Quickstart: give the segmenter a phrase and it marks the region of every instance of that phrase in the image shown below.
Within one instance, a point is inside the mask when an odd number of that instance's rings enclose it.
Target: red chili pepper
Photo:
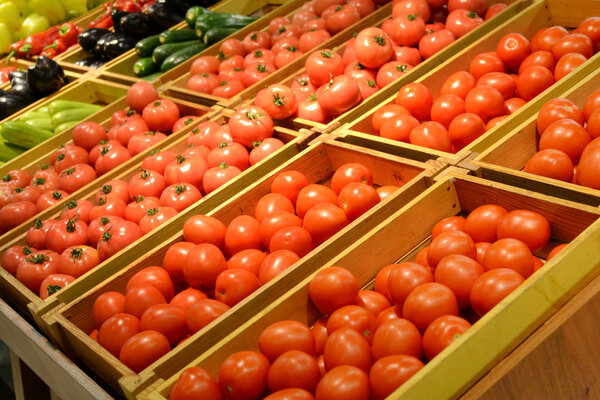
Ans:
[[[0,83],[3,84],[9,81],[9,74],[11,71],[15,71],[17,69],[13,66],[9,66],[1,68],[0,69]]]
[[[78,34],[77,26],[71,22],[67,22],[59,26],[59,34],[60,38],[64,43],[67,47],[77,42]]]
[[[22,58],[26,56],[26,53],[21,52],[20,49],[25,43],[25,40],[20,40],[14,43],[12,43],[9,47],[9,53],[7,57],[7,65],[8,63],[12,57],[17,56],[18,58]]]
[[[47,46],[53,43],[59,36],[59,30],[58,26],[54,26],[47,30],[30,36],[25,39],[25,44],[18,51],[24,52],[29,55],[37,55]]]
[[[140,12],[142,8],[141,7],[137,2],[130,0],[115,0],[112,7],[121,11],[128,12]]]
[[[40,55],[45,56],[47,56],[51,58],[64,52],[67,48],[68,47],[62,38],[58,38],[60,39],[57,39],[51,44],[45,47],[44,48],[40,54]]]
[[[88,28],[97,28],[108,29],[112,27],[112,19],[110,13],[110,9],[108,12],[101,17],[95,20],[90,22]]]

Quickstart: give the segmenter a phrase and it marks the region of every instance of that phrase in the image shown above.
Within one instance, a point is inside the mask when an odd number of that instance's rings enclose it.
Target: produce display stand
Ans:
[[[477,176],[532,190],[549,195],[594,206],[600,206],[600,190],[560,181],[522,171],[527,162],[537,151],[539,137],[536,127],[537,112],[535,113],[496,143],[480,154],[473,154],[470,158],[463,161],[460,165],[465,168],[472,169]],[[600,86],[600,62],[596,62],[597,66],[590,75],[570,85],[560,86],[564,91],[554,96],[569,99],[582,108],[586,98]],[[510,152],[511,157],[505,157]]]
[[[436,177],[434,185],[369,231],[364,230],[362,237],[350,246],[338,248],[334,257],[322,264],[296,286],[280,297],[271,301],[260,313],[229,333],[227,337],[187,366],[201,366],[214,376],[224,359],[236,351],[257,349],[258,337],[264,328],[277,321],[293,319],[311,325],[322,316],[309,300],[309,283],[318,271],[335,265],[347,268],[356,276],[361,286],[370,286],[380,268],[391,263],[412,260],[418,250],[429,242],[432,228],[441,219],[470,211],[481,205],[490,203],[502,206],[509,210],[523,208],[538,212],[546,217],[551,223],[553,242],[571,242],[567,247],[456,340],[396,391],[392,396],[399,399],[442,399],[458,397],[496,363],[501,360],[526,337],[599,273],[600,258],[596,247],[591,250],[600,235],[600,221],[595,222],[600,214],[598,209],[550,197],[465,175],[465,171],[451,167]],[[151,400],[166,400],[179,373],[167,380],[148,396]],[[408,226],[412,227],[410,233],[405,232]]]
[[[318,266],[361,237],[366,227],[374,226],[393,211],[405,204],[427,188],[442,165],[435,162],[420,163],[335,142],[319,140],[290,159],[255,183],[238,181],[239,185],[245,188],[212,210],[200,202],[190,209],[180,214],[163,229],[171,235],[162,235],[163,241],[147,240],[156,244],[151,251],[143,245],[143,256],[129,258],[131,263],[87,292],[79,291],[80,297],[44,317],[51,337],[70,355],[86,364],[116,390],[119,384],[126,398],[133,398],[158,378],[165,379],[222,339],[225,335],[254,315],[257,310],[263,310],[274,299],[284,295],[301,279]],[[192,215],[203,214],[212,216],[227,224],[238,215],[245,214],[253,215],[257,201],[270,191],[271,181],[282,171],[297,170],[303,172],[311,182],[327,182],[337,167],[349,162],[358,162],[370,168],[374,174],[373,178],[376,185],[391,185],[406,182],[397,192],[352,223],[224,314],[137,375],[90,338],[87,334],[94,328],[91,308],[97,296],[107,291],[124,292],[127,281],[135,273],[145,267],[160,264],[169,245],[183,240],[182,228],[185,221]]]
[[[515,32],[520,33],[530,39],[539,29],[555,25],[561,25],[572,29],[590,15],[600,15],[600,2],[593,0],[580,0],[569,2],[569,12],[565,12],[564,2],[557,0],[537,1],[458,53],[453,53],[451,58],[417,80],[409,79],[410,72],[401,77],[394,85],[346,113],[339,121],[344,125],[328,127],[324,132],[331,132],[345,142],[376,149],[420,160],[435,158],[442,158],[452,165],[456,165],[474,152],[482,152],[512,131],[531,116],[535,114],[547,100],[560,96],[561,92],[580,81],[600,67],[600,55],[596,54],[573,72],[546,90],[492,129],[455,154],[430,149],[381,137],[374,134],[371,121],[373,112],[387,104],[394,103],[399,89],[405,84],[412,82],[419,82],[426,85],[435,99],[438,95],[443,83],[452,74],[459,71],[468,71],[472,59],[477,54],[495,50],[499,41],[504,35]]]

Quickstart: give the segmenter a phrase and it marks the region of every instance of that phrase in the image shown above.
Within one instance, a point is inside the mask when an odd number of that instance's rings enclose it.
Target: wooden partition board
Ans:
[[[33,320],[43,331],[47,328],[41,317],[59,305],[67,303],[83,292],[124,266],[124,260],[131,260],[131,255],[124,250],[111,258],[106,260],[94,269],[81,277],[67,287],[46,299],[42,300],[34,293],[29,290],[12,275],[0,267],[0,282],[1,296],[21,312],[31,314]],[[218,110],[212,110],[195,123],[177,133],[173,138],[169,138],[141,154],[133,158],[118,169],[85,186],[73,195],[78,200],[88,200],[94,202],[96,192],[100,189],[103,183],[113,179],[122,179],[128,181],[139,169],[144,158],[156,148],[169,149],[179,153],[188,148],[187,138],[196,125],[209,119],[218,123],[226,123],[229,115],[225,115]],[[258,166],[250,169],[252,173],[244,173],[226,185],[201,199],[197,204],[189,207],[214,207],[231,196],[222,194],[228,192],[221,189],[228,187],[230,192],[236,193],[246,187],[248,183],[263,176],[255,170],[262,170]],[[277,127],[274,136],[287,143],[287,147],[300,147],[315,135],[313,131],[299,132]],[[273,168],[285,160],[285,156],[279,156],[286,151],[282,150],[275,154],[262,164],[263,171]],[[13,245],[22,245],[26,243],[26,230],[19,235],[0,246],[0,255]],[[44,219],[50,218],[57,219],[64,207],[56,205],[37,217]],[[148,243],[152,243],[152,233],[139,239],[136,243],[128,247],[140,246],[143,254]]]
[[[123,268],[104,281],[98,284],[67,305],[45,316],[51,336],[67,353],[80,360],[106,379],[108,384],[114,387],[120,386],[124,394],[130,399],[157,379],[166,379],[215,344],[227,334],[292,288],[315,268],[361,237],[365,231],[376,225],[394,211],[424,191],[432,183],[432,177],[445,166],[435,162],[421,163],[328,140],[319,140],[304,149],[288,147],[286,152],[293,155],[277,168],[263,174],[262,178],[251,183],[214,208],[201,207],[201,203],[165,226],[160,242],[157,234],[146,241],[146,245],[127,258]],[[256,204],[261,197],[269,192],[272,181],[282,171],[297,170],[303,172],[311,182],[328,182],[335,170],[342,165],[349,162],[361,163],[373,170],[373,180],[376,185],[396,185],[401,181],[406,183],[387,200],[379,204],[324,243],[220,317],[139,374],[135,374],[87,336],[94,326],[91,310],[95,299],[104,292],[113,290],[124,292],[128,279],[139,270],[152,265],[160,265],[169,246],[183,240],[182,225],[191,215],[206,214],[219,219],[227,225],[236,217],[243,214],[253,215]]]
[[[76,62],[90,56],[91,55],[81,48],[81,46],[77,46],[70,50],[56,57],[56,60],[63,68],[83,74],[88,73],[95,76],[99,75],[101,70],[107,65],[112,64],[123,58],[127,54],[133,53],[135,50],[131,50],[108,62],[99,68],[94,68],[77,65]],[[229,12],[240,12],[235,10],[240,7],[244,8],[242,0],[223,0],[207,8],[214,11]],[[84,27],[87,28],[87,24],[103,14],[105,10],[100,5],[93,17],[87,16],[87,23]],[[185,20],[169,29],[181,29],[186,26]],[[129,85],[135,82],[122,82],[116,81],[119,83],[125,83]]]
[[[433,158],[441,158],[454,165],[466,158],[472,152],[482,152],[512,131],[531,116],[537,113],[541,107],[547,100],[558,96],[567,88],[572,86],[600,67],[600,55],[596,54],[573,72],[530,101],[495,127],[456,153],[444,152],[389,139],[378,136],[372,127],[372,116],[374,112],[385,105],[394,103],[399,88],[410,82],[404,76],[394,83],[394,91],[386,91],[387,97],[365,102],[350,112],[349,118],[345,118],[344,124],[332,130],[328,128],[324,132],[331,132],[345,142],[378,149],[385,149],[393,154],[411,152],[415,160],[423,160]],[[477,54],[495,50],[500,39],[507,34],[517,32],[530,39],[539,29],[559,24],[572,29],[590,15],[600,15],[600,0],[579,0],[570,3],[571,10],[567,18],[563,13],[565,7],[558,6],[559,1],[541,0],[534,3],[461,51],[453,53],[449,59],[415,81],[427,86],[434,98],[438,97],[442,84],[452,74],[459,71],[468,71],[471,61]]]
[[[478,176],[535,191],[540,193],[594,206],[600,206],[600,190],[557,180],[529,173],[522,171],[529,159],[538,151],[539,137],[536,126],[537,114],[536,112],[515,129],[482,153],[473,155],[473,159],[468,159],[459,165],[474,171]],[[583,108],[586,98],[600,87],[600,70],[596,70],[572,86],[563,86],[564,91],[556,96],[569,99],[578,106]]]
[[[183,63],[162,74],[150,82],[156,85],[161,85],[177,79],[184,73],[189,71],[192,61],[202,55],[216,55],[219,51],[220,46],[223,41],[232,37],[242,39],[251,31],[264,29],[273,18],[287,14],[292,9],[299,7],[304,2],[299,0],[266,0],[252,1],[228,0],[218,7],[212,9],[216,12],[228,12],[246,15],[258,14],[263,15],[259,19],[224,39],[212,45],[202,52]],[[140,59],[134,50],[130,50],[101,67],[98,71],[98,76],[102,79],[127,84],[131,84],[143,79],[134,75],[133,70],[134,63]],[[175,30],[185,30],[190,29],[184,20],[170,29]]]
[[[180,108],[182,115],[192,115],[205,116],[205,118],[196,121],[178,132],[174,132],[161,142],[153,146],[146,151],[134,156],[116,168],[100,176],[85,186],[65,197],[51,207],[41,212],[10,230],[0,235],[0,253],[4,250],[7,244],[21,241],[27,231],[35,222],[37,218],[45,219],[61,210],[69,201],[81,199],[84,194],[99,187],[102,183],[112,179],[123,171],[140,164],[144,157],[148,155],[150,151],[169,144],[186,136],[197,125],[214,114],[219,112],[222,108],[215,106],[211,108],[187,102],[183,100],[162,96],[171,100]],[[61,146],[71,142],[73,127],[60,134],[59,140],[54,137],[34,148],[39,150],[37,159],[32,155],[27,157],[28,152],[18,157],[19,164],[27,163],[18,167],[11,162],[4,164],[0,169],[0,173],[6,173],[12,169],[19,168],[27,170],[31,175],[43,165],[51,165],[51,155]],[[106,128],[110,128],[110,117],[114,111],[127,108],[126,99],[122,97],[117,100],[113,101],[105,108],[84,120],[85,121],[96,121]],[[103,104],[104,100],[99,102]],[[109,97],[106,101],[110,101]]]
[[[600,210],[553,198],[462,174],[460,169],[451,167],[439,174],[434,185],[363,235],[350,246],[338,248],[334,257],[318,266],[292,289],[270,303],[258,314],[228,333],[222,340],[186,366],[200,366],[216,377],[221,363],[235,351],[258,349],[258,337],[264,328],[277,321],[293,319],[311,325],[322,316],[309,299],[309,284],[317,272],[334,265],[341,266],[353,272],[362,287],[370,287],[379,269],[388,264],[414,259],[416,250],[429,242],[432,228],[441,219],[470,211],[483,204],[494,203],[509,209],[527,209],[539,212],[551,221],[553,241],[571,242],[568,247],[549,262],[499,304],[388,398],[398,399],[455,399],[501,359],[599,272],[600,256],[597,246],[590,246],[600,238],[600,222],[594,222],[600,215]],[[181,371],[161,383],[158,389],[147,396],[154,400],[165,400],[180,375]]]

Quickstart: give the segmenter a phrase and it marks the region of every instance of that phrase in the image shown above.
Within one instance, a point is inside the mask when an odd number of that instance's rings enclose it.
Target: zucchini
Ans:
[[[25,121],[32,119],[37,119],[50,118],[50,115],[47,113],[36,111],[29,111],[22,115],[18,120]]]
[[[152,57],[146,57],[138,60],[134,63],[133,67],[133,71],[136,76],[141,77],[146,76],[152,74],[158,70],[157,65],[153,62]]]
[[[98,111],[103,108],[100,106],[82,102],[66,100],[55,100],[48,105],[48,109],[51,116],[59,112],[79,108],[92,108]]]
[[[185,19],[189,27],[193,29],[197,20],[198,16],[203,14],[210,13],[211,11],[203,7],[199,6],[194,6],[189,8],[185,15]]]
[[[203,39],[205,43],[209,46],[221,40],[235,32],[240,29],[236,27],[224,27],[222,28],[212,28],[206,32]]]
[[[212,28],[235,27],[239,28],[244,27],[255,20],[257,18],[251,17],[241,16],[234,14],[228,14],[222,13],[217,17],[207,18],[201,18],[205,15],[199,17],[195,25],[195,32],[198,37],[203,37],[206,32]],[[212,16],[217,13],[214,13],[209,15]]]
[[[27,123],[26,124],[37,128],[49,130],[53,130],[52,123],[50,117],[45,117],[47,118],[41,118],[29,119],[23,122]]]
[[[184,48],[173,53],[166,59],[164,61],[161,66],[161,72],[165,72],[174,67],[185,61],[204,50],[208,46],[204,43],[197,43]]]
[[[202,43],[200,40],[191,41],[176,43],[170,43],[158,46],[153,52],[152,59],[157,66],[162,64],[168,57],[174,53],[191,45]]]
[[[56,134],[68,129],[78,124],[79,124],[80,121],[68,121],[70,122],[66,122],[59,125],[54,129],[54,134]]]
[[[150,57],[154,49],[160,44],[160,40],[159,35],[153,35],[138,41],[135,47],[136,54],[141,57]]]
[[[143,80],[148,81],[152,81],[157,78],[161,75],[163,74],[161,73],[163,72],[159,71],[155,73],[142,77]]]
[[[259,18],[257,17],[252,17],[239,14],[227,13],[209,13],[203,14],[198,16],[196,23],[200,21],[210,24],[219,24],[223,20],[228,20],[237,21],[237,23],[241,23],[248,24]]]
[[[92,108],[84,107],[79,108],[66,110],[53,114],[51,118],[53,128],[55,128],[64,123],[74,121],[80,121],[97,112],[98,110]]]
[[[161,44],[170,43],[175,43],[195,40],[199,40],[194,30],[184,29],[186,30],[169,30],[162,32],[159,36],[160,42]]]
[[[27,149],[36,146],[36,145],[45,141],[53,136],[53,131],[36,128],[20,121],[5,121],[0,127],[0,134],[7,143]]]
[[[26,149],[18,146],[15,146],[9,143],[4,142],[0,136],[0,161],[6,162],[11,160],[17,157],[27,150]]]

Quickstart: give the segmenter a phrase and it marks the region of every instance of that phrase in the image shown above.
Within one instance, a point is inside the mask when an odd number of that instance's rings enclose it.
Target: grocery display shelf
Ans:
[[[600,64],[600,55],[596,54],[573,72],[559,81],[530,101],[499,124],[456,153],[450,153],[431,149],[381,137],[376,134],[372,127],[372,116],[375,111],[387,104],[394,103],[399,89],[413,80],[408,80],[407,73],[389,89],[349,111],[345,117],[340,120],[343,124],[324,130],[338,136],[345,142],[385,151],[419,160],[441,157],[454,166],[474,152],[481,153],[505,136],[538,111],[547,100],[557,97],[566,89],[574,85],[599,68]],[[572,29],[590,15],[600,15],[600,2],[593,0],[579,0],[571,2],[572,8],[565,12],[564,2],[553,0],[543,0],[534,2],[528,7],[461,51],[453,53],[451,58],[415,81],[424,84],[429,90],[434,98],[438,97],[442,84],[452,74],[459,71],[468,71],[472,59],[477,54],[495,50],[500,39],[507,34],[517,32],[530,39],[540,29],[555,25],[561,25]]]

